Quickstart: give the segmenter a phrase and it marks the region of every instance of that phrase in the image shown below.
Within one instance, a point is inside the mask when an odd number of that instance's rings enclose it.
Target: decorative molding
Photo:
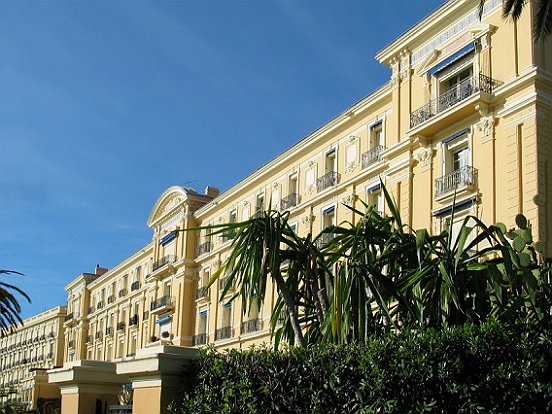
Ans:
[[[479,104],[475,106],[481,117],[480,121],[476,125],[478,130],[481,132],[482,136],[486,137],[494,133],[495,117],[493,112],[489,112],[489,107],[483,104]]]
[[[423,147],[417,150],[413,155],[414,159],[418,162],[423,166],[425,166],[430,165],[433,155],[433,148],[430,147],[432,146],[426,146],[428,147]]]
[[[355,170],[358,165],[358,162],[354,161],[347,164],[345,168],[345,172],[349,173]]]
[[[349,207],[353,207],[355,202],[358,198],[358,195],[354,193],[352,193],[346,196],[341,199],[342,203],[343,204]]]
[[[301,221],[304,226],[310,227],[310,226],[315,220],[315,216],[310,213],[308,213],[308,214],[302,217],[301,220]]]
[[[309,195],[311,195],[315,190],[316,186],[313,184],[314,185],[307,186],[305,190],[305,193]]]

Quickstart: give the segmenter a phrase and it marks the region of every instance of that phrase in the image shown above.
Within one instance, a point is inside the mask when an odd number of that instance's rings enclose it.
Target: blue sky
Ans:
[[[0,268],[23,271],[24,277],[3,277],[4,281],[18,285],[32,297],[32,304],[22,303],[24,318],[66,302],[64,286],[80,273],[93,271],[96,263],[110,268],[152,240],[145,222],[158,196],[170,185],[188,185],[202,191],[206,184],[226,189],[387,81],[390,72],[373,58],[377,52],[444,1],[440,0],[312,0],[272,0],[260,1],[215,0],[158,2],[116,1],[0,1]]]

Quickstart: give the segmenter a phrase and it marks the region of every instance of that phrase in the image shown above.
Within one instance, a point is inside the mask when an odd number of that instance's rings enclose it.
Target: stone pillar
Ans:
[[[133,414],[166,414],[169,403],[178,398],[178,393],[185,384],[185,374],[189,371],[192,361],[196,356],[198,350],[194,348],[169,345],[163,345],[138,350],[134,359],[117,363],[117,373],[129,377],[133,388]]]

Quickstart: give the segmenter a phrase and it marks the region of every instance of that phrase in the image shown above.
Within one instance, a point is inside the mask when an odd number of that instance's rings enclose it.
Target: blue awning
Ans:
[[[291,226],[290,224],[290,228],[293,230],[296,230],[297,226],[296,224],[292,224]]]
[[[201,311],[200,314],[200,316],[206,316],[207,315],[207,311],[205,310],[206,311]]]
[[[162,324],[170,321],[171,320],[171,316],[169,315],[165,315],[167,316],[160,317],[160,318],[156,320],[155,324]]]
[[[227,303],[222,306],[225,308],[230,308],[232,307],[232,303],[230,302]]]
[[[464,210],[470,207],[474,204],[478,202],[478,198],[475,194],[474,196],[456,203],[457,204],[446,206],[433,212],[433,217],[438,217],[451,214],[453,209],[457,212]]]
[[[370,193],[372,193],[380,190],[381,188],[381,184],[380,183],[373,186],[368,188],[367,191]]]
[[[471,43],[466,46],[443,61],[438,64],[428,71],[428,75],[433,75],[438,72],[444,69],[448,66],[455,62],[469,53],[475,49],[475,43]]]
[[[174,231],[164,236],[160,241],[160,245],[162,245],[166,244],[172,240],[176,238],[178,233],[175,231]]]
[[[462,130],[457,132],[454,134],[445,138],[440,142],[445,143],[446,143],[450,142],[459,137],[463,135],[468,133],[471,130],[468,128],[466,128]]]
[[[327,209],[323,210],[323,215],[326,215],[331,213],[334,212],[335,208],[335,206],[331,206],[333,207],[325,208]]]

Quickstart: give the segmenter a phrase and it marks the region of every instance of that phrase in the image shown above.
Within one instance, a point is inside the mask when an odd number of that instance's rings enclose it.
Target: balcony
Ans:
[[[69,322],[74,319],[74,313],[72,312],[68,314],[67,314],[64,319],[64,322]]]
[[[88,343],[92,342],[92,335],[87,335],[86,338],[86,343]]]
[[[331,233],[321,233],[316,241],[316,246],[320,249],[324,247],[328,244],[335,238],[335,234]]]
[[[150,307],[150,311],[153,313],[160,313],[166,311],[175,309],[174,308],[174,297],[173,297],[166,295],[152,302]]]
[[[74,340],[70,340],[68,343],[68,347],[70,348],[74,348],[75,344],[75,341]]]
[[[124,322],[118,322],[116,326],[116,330],[119,331],[124,330],[126,326],[126,323]]]
[[[200,333],[202,334],[195,335],[192,340],[193,346],[203,345],[207,344],[207,333]]]
[[[227,276],[225,277],[220,279],[219,282],[219,290],[222,291],[225,287],[227,283],[229,280],[229,276]],[[233,281],[231,285],[229,288],[228,292],[230,292],[234,290],[235,288],[235,284]]]
[[[137,313],[130,318],[129,319],[129,326],[136,326],[138,324],[139,320]]]
[[[89,315],[93,313],[94,313],[95,309],[93,306],[90,306],[88,309],[88,315]]]
[[[366,152],[362,154],[362,168],[364,169],[380,161],[381,161],[381,156],[382,152],[386,149],[383,146],[379,145],[372,148]]]
[[[126,296],[127,294],[127,290],[126,288],[122,288],[124,289],[119,290],[118,295],[119,298],[122,298]]]
[[[139,281],[136,281],[132,283],[130,289],[132,290],[130,291],[135,291],[139,289],[140,289],[141,285]]]
[[[260,331],[261,329],[262,323],[261,319],[255,318],[257,319],[252,319],[242,323],[241,326],[241,333],[244,334]]]
[[[231,326],[227,326],[217,329],[215,332],[215,340],[221,340],[230,338],[234,336],[234,331],[232,327]]]
[[[102,332],[96,332],[95,337],[96,340],[101,340],[103,337]]]
[[[149,310],[148,312],[147,310],[143,312],[143,321],[148,321],[149,317]]]
[[[154,261],[152,268],[152,272],[146,276],[146,279],[156,278],[160,278],[166,274],[174,271],[173,263],[177,260],[174,255],[167,255],[155,262]]]
[[[97,304],[97,309],[102,309],[105,305],[104,301],[99,301]]]
[[[196,300],[208,298],[209,296],[209,288],[207,287],[199,287],[196,293]]]
[[[106,336],[109,336],[113,334],[113,327],[107,327],[105,333]]]
[[[110,304],[112,304],[115,300],[115,295],[110,295],[107,299],[107,303]]]
[[[286,211],[298,205],[299,203],[299,195],[296,193],[291,193],[285,197],[281,199],[280,204],[280,210],[282,211]]]
[[[492,95],[496,87],[500,86],[503,83],[481,74],[475,76],[469,77],[420,108],[410,114],[410,123],[411,133],[418,133],[428,136],[433,135],[444,127],[460,119],[465,117],[471,113],[475,112],[475,106],[471,105],[480,102],[487,104],[492,100]],[[450,111],[453,107],[456,111]]]
[[[466,188],[468,189],[477,187],[478,183],[478,170],[475,168],[470,166],[466,166],[440,177],[435,180],[435,198],[440,198],[459,190]]]
[[[334,171],[330,171],[323,176],[317,179],[317,191],[320,192],[326,189],[334,186],[338,184],[340,180],[341,176],[340,174]]]
[[[198,246],[197,251],[197,255],[199,256],[206,253],[210,252],[212,250],[213,246],[211,241],[205,241]]]

